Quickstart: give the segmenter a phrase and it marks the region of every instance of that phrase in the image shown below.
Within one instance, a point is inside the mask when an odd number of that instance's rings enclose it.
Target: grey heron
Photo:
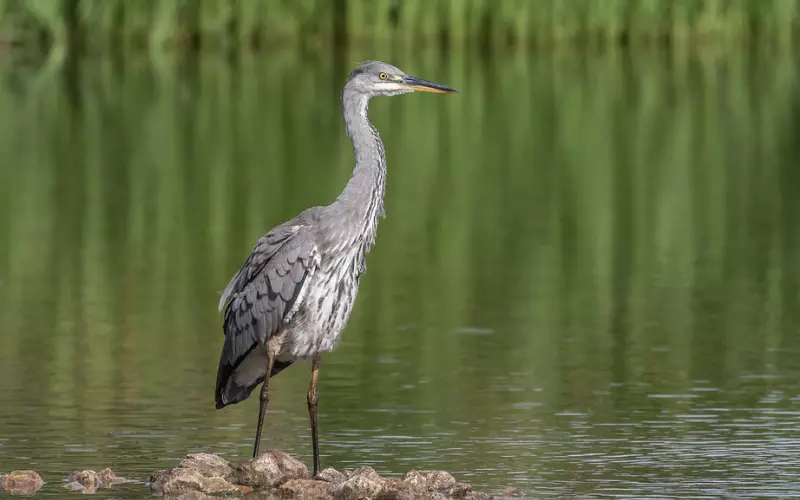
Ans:
[[[351,313],[357,295],[360,275],[366,270],[365,256],[374,243],[379,217],[385,216],[383,204],[386,175],[386,161],[383,144],[377,131],[368,118],[368,102],[374,96],[392,96],[418,91],[449,94],[459,92],[449,87],[406,74],[396,67],[379,61],[368,61],[361,64],[348,75],[341,97],[347,133],[353,144],[355,164],[352,175],[340,195],[330,205],[308,208],[294,218],[279,225],[258,240],[252,252],[224,290],[218,308],[224,311],[223,326],[225,337],[218,368],[215,397],[217,409],[245,400],[258,384],[262,384],[253,458],[257,457],[269,392],[269,380],[297,360],[311,361],[311,378],[307,398],[312,438],[314,476],[320,472],[317,426],[317,384],[321,356],[335,347]]]

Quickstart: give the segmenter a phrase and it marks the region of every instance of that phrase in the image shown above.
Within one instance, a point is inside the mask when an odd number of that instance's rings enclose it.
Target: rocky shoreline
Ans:
[[[401,478],[384,478],[369,466],[340,471],[330,468],[323,470],[318,476],[311,478],[305,464],[286,453],[270,449],[256,458],[234,464],[217,455],[206,453],[190,454],[175,467],[154,472],[147,484],[153,493],[169,498],[179,498],[183,500],[200,500],[226,496],[266,499],[284,499],[297,498],[351,500],[372,499],[428,499],[445,500],[450,499],[483,500],[524,496],[518,488],[507,488],[497,495],[473,491],[471,484],[459,482],[447,471],[409,471]],[[63,489],[93,494],[99,489],[130,481],[119,477],[109,468],[98,472],[87,470],[69,473]],[[28,470],[13,472],[0,476],[0,488],[14,494],[32,494],[40,490],[44,483],[38,472]]]

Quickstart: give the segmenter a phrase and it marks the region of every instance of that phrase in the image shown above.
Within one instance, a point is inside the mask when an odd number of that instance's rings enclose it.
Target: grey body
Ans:
[[[294,361],[317,358],[335,347],[350,316],[358,291],[359,277],[366,269],[366,255],[375,241],[379,217],[384,215],[383,202],[386,178],[386,162],[382,140],[367,116],[369,95],[345,86],[342,97],[345,122],[354,147],[355,165],[351,178],[338,198],[328,206],[309,208],[295,218],[280,225],[259,240],[251,255],[223,292],[219,306],[221,310],[227,304],[224,322],[226,338],[218,375],[217,408],[245,399],[264,378],[267,364],[267,339],[282,329],[284,339],[273,370],[274,375]],[[233,370],[225,370],[226,363]]]
[[[246,399],[257,385],[263,382],[254,456],[257,455],[268,394],[269,379],[294,362],[300,360],[312,360],[312,379],[308,394],[308,401],[314,451],[314,472],[320,470],[316,420],[318,367],[321,356],[335,348],[350,316],[358,292],[360,275],[366,270],[366,256],[375,241],[379,217],[384,215],[383,201],[386,181],[386,160],[380,136],[367,115],[369,98],[380,95],[391,96],[417,91],[455,93],[455,89],[407,75],[394,66],[375,61],[362,64],[349,75],[342,94],[343,113],[348,135],[353,143],[355,166],[350,180],[335,201],[327,206],[309,208],[293,219],[276,227],[258,241],[255,248],[225,289],[218,306],[225,309],[224,322],[225,340],[218,368],[216,388],[216,407],[220,408]]]

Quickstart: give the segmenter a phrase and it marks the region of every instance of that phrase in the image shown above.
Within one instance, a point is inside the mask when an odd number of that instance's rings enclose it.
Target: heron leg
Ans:
[[[271,371],[272,371],[274,360],[274,356],[268,349],[267,358],[267,362],[265,378],[260,393],[260,406],[255,440],[253,454],[253,458],[257,458],[259,447],[266,408],[269,400],[269,394],[268,389]]]
[[[320,462],[318,440],[317,417],[317,413],[318,393],[317,388],[319,365],[319,359],[312,360],[312,375],[307,397],[308,408],[311,426],[313,453],[313,478],[320,472]]]

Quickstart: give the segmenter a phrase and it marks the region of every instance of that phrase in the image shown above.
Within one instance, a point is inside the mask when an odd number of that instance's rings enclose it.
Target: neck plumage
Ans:
[[[342,95],[344,117],[348,133],[353,145],[355,164],[351,178],[334,204],[341,209],[341,214],[362,235],[369,247],[374,241],[379,217],[384,215],[384,198],[386,174],[386,164],[383,144],[376,129],[367,117],[369,97],[346,88]]]

